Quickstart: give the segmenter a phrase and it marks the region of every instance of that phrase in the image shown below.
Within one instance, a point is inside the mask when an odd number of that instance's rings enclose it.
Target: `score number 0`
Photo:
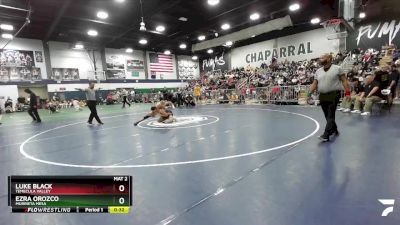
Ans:
[[[120,192],[124,192],[125,190],[125,186],[123,185],[119,185],[118,189]],[[124,197],[120,197],[122,198],[119,198],[119,204],[123,205],[125,202],[125,201]]]

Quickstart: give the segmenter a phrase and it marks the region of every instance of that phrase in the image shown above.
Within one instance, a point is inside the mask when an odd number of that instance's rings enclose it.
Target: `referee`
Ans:
[[[100,120],[100,119],[97,113],[96,105],[97,105],[96,95],[96,91],[101,89],[99,88],[95,89],[95,84],[94,82],[90,82],[89,85],[89,87],[84,89],[76,88],[75,89],[80,91],[84,91],[86,93],[87,105],[91,112],[91,113],[88,120],[88,124],[92,125],[93,118],[95,118],[97,122],[101,125],[105,124]]]
[[[122,108],[125,108],[125,104],[128,104],[130,108],[131,105],[128,101],[127,99],[128,95],[128,91],[125,89],[123,89],[122,92],[123,101],[123,105]]]
[[[323,142],[329,141],[330,135],[340,135],[335,121],[335,116],[336,108],[339,102],[340,96],[340,92],[343,86],[345,90],[345,98],[350,98],[350,87],[346,77],[342,70],[340,66],[334,65],[332,63],[333,58],[330,54],[326,54],[320,57],[320,63],[322,67],[317,70],[314,80],[310,88],[309,97],[313,92],[317,91],[320,93],[319,100],[327,122],[324,133],[319,137]]]
[[[37,101],[37,97],[33,91],[29,89],[25,89],[24,92],[28,94],[29,94],[30,98],[30,107],[28,111],[28,113],[32,118],[34,122],[41,123],[41,119],[38,113],[37,107],[38,103]]]

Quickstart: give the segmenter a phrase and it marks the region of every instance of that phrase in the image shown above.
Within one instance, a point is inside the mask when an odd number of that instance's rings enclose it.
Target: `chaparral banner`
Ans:
[[[303,60],[317,58],[323,54],[328,53],[338,53],[339,49],[339,40],[328,40],[324,29],[317,29],[310,31],[284,37],[283,37],[233,49],[231,59],[232,68],[246,67],[248,65],[254,67],[258,67],[265,61],[268,65],[271,61],[273,57],[280,61],[288,60],[291,61],[301,61]]]

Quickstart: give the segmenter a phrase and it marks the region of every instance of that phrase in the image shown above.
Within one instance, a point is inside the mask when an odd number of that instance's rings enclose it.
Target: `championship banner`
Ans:
[[[144,61],[142,60],[127,60],[127,71],[140,70],[144,70]]]
[[[33,53],[33,51],[12,50],[0,50],[0,62],[1,66],[14,67],[34,67],[35,65]]]
[[[80,80],[79,74],[79,70],[76,68],[52,68],[52,76],[49,78],[57,81],[73,81]]]
[[[38,81],[42,79],[41,69],[36,67],[35,68],[34,51],[12,50],[0,50],[0,81],[4,82],[13,81]]]
[[[179,79],[198,79],[200,76],[200,71],[199,64],[198,60],[191,60],[193,59],[189,56],[178,56],[178,71]]]

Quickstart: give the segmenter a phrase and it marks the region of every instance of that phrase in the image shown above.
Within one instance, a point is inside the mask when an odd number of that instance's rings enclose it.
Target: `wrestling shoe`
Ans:
[[[329,135],[328,135],[324,133],[324,134],[318,137],[321,141],[325,142],[329,141]]]

